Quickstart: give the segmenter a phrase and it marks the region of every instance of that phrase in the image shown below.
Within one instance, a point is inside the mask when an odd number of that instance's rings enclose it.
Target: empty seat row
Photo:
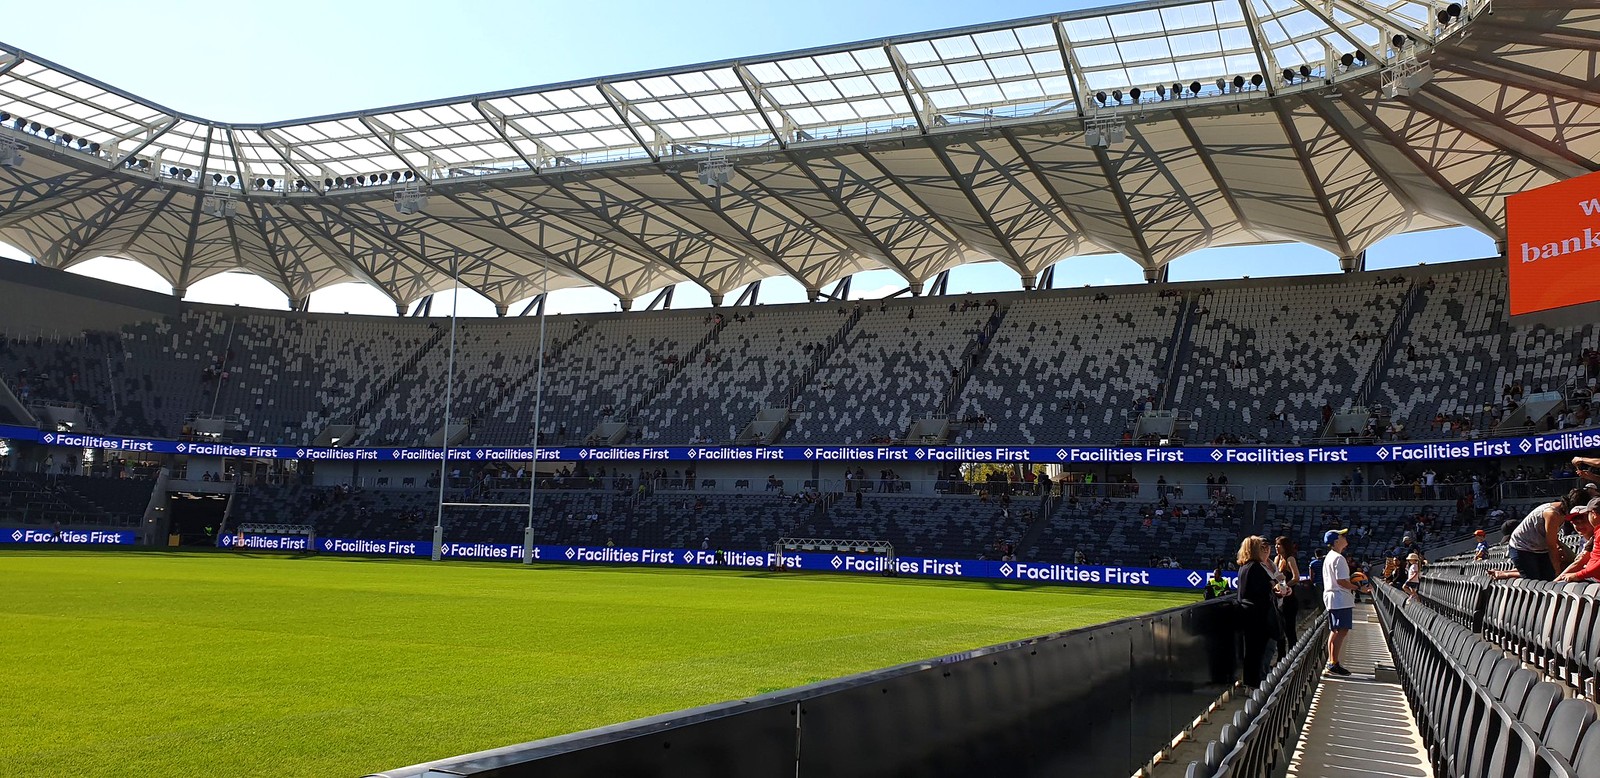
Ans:
[[[1528,665],[1541,671],[1548,679],[1593,693],[1597,677],[1600,673],[1600,624],[1596,620],[1600,605],[1600,584],[1579,582],[1561,583],[1515,579],[1496,583],[1488,589],[1482,626],[1484,639],[1512,654]]]
[[[1438,610],[1406,606],[1403,593],[1381,584],[1375,598],[1398,670],[1437,776],[1515,776],[1569,778],[1600,773],[1600,728],[1593,727],[1598,711],[1591,701],[1568,697],[1567,687],[1539,679],[1538,673]]]
[[[1317,618],[1315,628],[1304,631],[1285,657],[1280,658],[1264,681],[1262,687],[1254,692],[1231,722],[1223,727],[1218,739],[1207,744],[1204,759],[1190,762],[1185,773],[1186,778],[1237,778],[1283,774],[1314,697],[1327,652],[1327,621]]]

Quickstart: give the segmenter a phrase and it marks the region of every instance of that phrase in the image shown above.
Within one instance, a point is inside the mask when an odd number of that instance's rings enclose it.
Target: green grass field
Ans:
[[[242,556],[198,553],[5,552],[0,561],[0,774],[29,776],[157,776],[196,775],[350,776],[751,695],[884,666],[1155,610],[1194,600],[1190,594],[786,574]]]

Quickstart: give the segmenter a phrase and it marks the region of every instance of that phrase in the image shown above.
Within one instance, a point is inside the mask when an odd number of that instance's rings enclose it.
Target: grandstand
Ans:
[[[785,422],[758,443],[841,444],[903,439],[917,420],[943,417],[957,425],[959,442],[994,444],[1121,444],[1146,410],[1172,411],[1193,422],[1188,441],[1281,442],[1353,437],[1434,440],[1500,433],[1505,387],[1558,392],[1566,402],[1519,428],[1555,428],[1562,413],[1590,404],[1592,379],[1581,354],[1596,338],[1593,325],[1513,327],[1504,315],[1505,273],[1490,260],[1445,268],[1383,271],[1325,279],[1168,283],[1166,297],[1141,290],[1043,291],[833,306],[786,305],[726,310],[719,325],[703,311],[549,316],[545,390],[555,399],[542,422],[549,443],[581,442],[610,421],[622,432],[616,439],[666,444],[733,443],[763,411],[781,411]],[[235,417],[234,439],[295,445],[312,443],[329,425],[354,425],[361,445],[420,445],[440,433],[450,344],[448,321],[258,312],[188,304],[182,312],[106,328],[62,329],[38,335],[39,315],[23,307],[1,314],[0,379],[25,402],[87,406],[89,431],[176,438],[194,414]],[[538,361],[538,323],[529,319],[466,320],[458,325],[454,414],[477,444],[529,444]],[[1341,412],[1358,406],[1386,416],[1372,432],[1338,433],[1320,415],[1324,405]],[[36,275],[9,274],[18,295],[39,289]],[[98,286],[76,284],[72,307],[89,306]]]
[[[478,546],[532,564],[536,550],[599,551],[607,564],[636,549],[715,553],[713,565],[769,572],[791,551],[830,571],[1119,584],[1160,572],[1194,590],[1253,533],[1298,542],[1305,570],[1326,530],[1352,527],[1350,557],[1363,565],[1458,535],[1572,485],[1567,457],[1597,438],[1538,447],[1559,431],[1591,432],[1600,413],[1600,332],[1576,316],[1512,320],[1506,197],[1600,171],[1599,15],[1535,0],[1458,2],[1158,1],[291,121],[229,124],[171,110],[21,49],[0,43],[0,238],[32,261],[1,264],[0,439],[0,522],[17,544],[83,527],[135,544],[220,546],[263,528],[360,548]],[[1404,755],[1440,775],[1589,775],[1600,769],[1591,585],[1489,584],[1480,563],[1457,560],[1428,571],[1419,607],[1380,586],[1360,669],[1385,691]],[[1120,708],[1086,727],[1127,725],[1133,750],[1093,763],[1107,774],[1267,776],[1330,754],[1317,738],[1342,689],[1318,678],[1327,627],[1309,621],[1259,690],[1236,688],[1232,629],[1206,605],[1125,628],[1131,678],[1159,638],[1209,658],[1160,691],[1123,678],[1082,700],[1161,700],[1158,714]],[[881,677],[758,698],[700,722],[768,720],[720,739],[728,752],[792,746],[795,726],[862,748],[859,728],[804,714],[806,701],[869,692],[893,701],[881,721],[909,720],[897,669]],[[1328,251],[1342,273],[1172,282],[1171,264],[1199,250],[1287,242]],[[1026,723],[927,704],[921,728],[1011,753],[1025,776],[1060,772],[1035,735],[1069,708],[1036,702]],[[1493,239],[1500,257],[1369,269],[1366,253],[1387,237],[1465,226]],[[232,269],[255,274],[284,295],[287,312],[186,301],[194,284]],[[1110,252],[1138,265],[1145,285],[1057,288],[1058,264]],[[173,294],[139,292],[60,271],[100,255],[133,259],[162,275]],[[394,302],[395,317],[309,313],[311,294],[355,280]],[[618,312],[545,314],[552,291],[588,286],[616,298]],[[431,317],[434,296],[465,288],[489,300],[497,317]],[[980,264],[1005,277],[1009,292],[952,292],[952,268]],[[900,279],[882,299],[851,297],[851,278],[877,269]],[[911,774],[938,762],[943,746],[927,746],[919,764],[876,764],[839,774]],[[761,304],[761,281],[795,281],[807,303]],[[927,663],[970,684],[976,654]],[[676,285],[705,291],[711,307],[672,309]],[[530,761],[609,746],[533,748]],[[1002,457],[1000,450],[1055,450],[1049,462]],[[992,680],[973,688],[1001,695],[1025,685]],[[883,723],[882,742],[913,742]]]

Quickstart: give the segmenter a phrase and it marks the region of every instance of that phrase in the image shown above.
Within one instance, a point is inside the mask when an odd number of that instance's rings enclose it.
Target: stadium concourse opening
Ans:
[[[216,547],[219,542],[219,534],[225,526],[230,498],[228,494],[183,492],[173,492],[168,495],[167,508],[169,545]]]
[[[433,574],[495,567],[441,562],[520,562],[545,574],[604,569],[788,585],[860,586],[867,575],[961,583],[994,598],[1089,585],[1125,599],[1212,595],[1207,601],[606,728],[399,769],[385,775],[969,775],[1004,765],[1007,775],[1600,775],[1593,552],[1563,547],[1591,530],[1600,431],[1600,334],[1584,307],[1600,299],[1581,266],[1596,242],[1600,15],[1546,0],[1209,2],[1155,1],[288,121],[232,124],[172,110],[14,46],[0,43],[0,237],[32,261],[0,265],[0,549],[198,545],[293,553],[307,567],[341,556],[391,557]],[[1171,282],[1171,264],[1196,251],[1286,242],[1327,251],[1342,274]],[[1497,245],[1496,257],[1372,270],[1366,253],[1388,237],[1447,227],[1473,229]],[[234,268],[257,275],[286,297],[287,312],[190,302],[190,285]],[[1058,290],[1058,266],[1108,251],[1137,264],[1147,284]],[[342,282],[364,283],[395,304],[396,317],[309,314],[310,295]],[[98,256],[128,257],[165,278],[173,294],[146,293],[61,271]],[[951,295],[952,268],[984,262],[1003,267],[1011,291]],[[618,312],[546,316],[551,293],[578,286],[615,298]],[[850,281],[868,270],[895,275],[897,292],[861,300]],[[762,280],[797,283],[809,303],[762,305]],[[673,310],[674,289],[687,283],[709,295],[711,308]],[[498,317],[458,318],[463,290],[489,301]],[[1366,578],[1385,580],[1352,608],[1345,594]],[[1471,533],[1507,527],[1506,549]],[[0,554],[2,573],[40,555]],[[429,315],[449,289],[451,318]]]

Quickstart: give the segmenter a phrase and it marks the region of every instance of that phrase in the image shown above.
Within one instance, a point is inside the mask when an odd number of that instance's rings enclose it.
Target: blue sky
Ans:
[[[1107,5],[1083,0],[956,2],[949,0],[809,0],[805,2],[533,2],[438,3],[292,0],[268,3],[147,2],[131,12],[128,3],[85,1],[62,7],[30,2],[6,8],[3,41],[177,110],[227,122],[277,120],[825,45]],[[1172,280],[1338,272],[1336,257],[1302,244],[1205,250],[1174,261]],[[1370,268],[1485,257],[1495,253],[1492,239],[1463,228],[1389,238],[1368,251]],[[1074,257],[1057,268],[1057,287],[1142,282],[1142,270],[1125,256]],[[282,296],[263,281],[240,274],[226,274],[195,285],[188,300],[283,307]],[[312,295],[312,310],[392,314],[393,305],[374,290],[346,284]],[[952,272],[952,292],[1019,289],[1017,275],[999,265],[975,265]],[[154,272],[109,257],[75,267],[76,272],[170,292]],[[611,310],[615,299],[598,291],[554,292],[551,311]],[[888,270],[862,274],[852,283],[857,296],[880,296],[904,284]],[[775,279],[763,284],[762,302],[803,301],[803,290],[793,281]],[[706,293],[687,283],[676,294],[675,307],[707,304]],[[492,315],[488,302],[463,295],[461,314]],[[17,259],[21,252],[0,244],[0,254]]]

